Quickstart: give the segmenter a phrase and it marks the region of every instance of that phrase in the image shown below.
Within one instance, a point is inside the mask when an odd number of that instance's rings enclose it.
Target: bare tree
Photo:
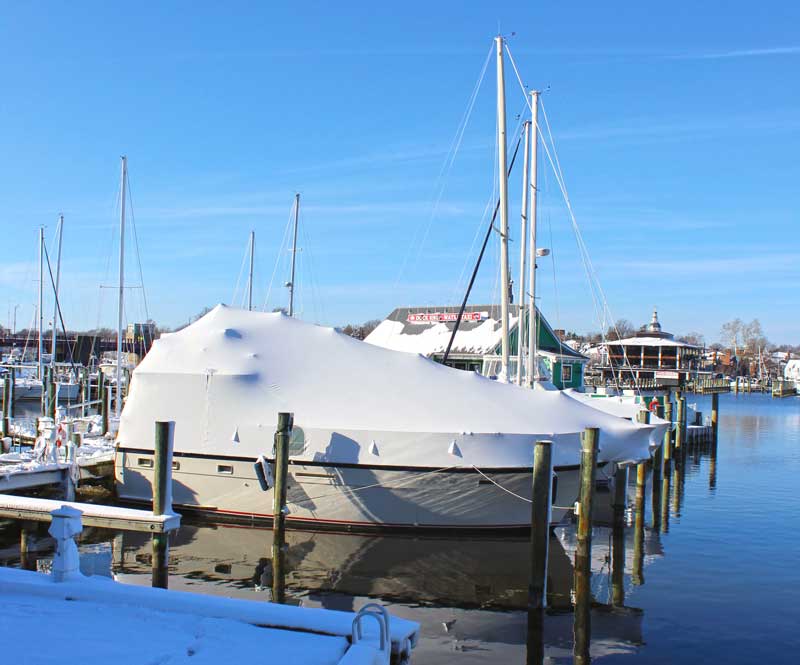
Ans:
[[[738,348],[741,344],[741,340],[742,330],[744,325],[741,319],[737,318],[733,320],[725,323],[721,326],[720,337],[720,341],[726,346],[733,347],[735,355],[738,351]]]
[[[606,333],[606,338],[611,341],[628,338],[636,332],[636,329],[630,321],[626,319],[618,319],[613,326],[609,327]]]
[[[703,334],[698,332],[691,332],[679,337],[678,336],[678,340],[690,344],[701,347],[705,346],[705,338]]]

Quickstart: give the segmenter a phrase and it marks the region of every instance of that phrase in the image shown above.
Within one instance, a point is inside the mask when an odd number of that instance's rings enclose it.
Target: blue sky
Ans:
[[[0,270],[0,321],[18,303],[17,326],[33,320],[37,228],[44,223],[50,240],[59,211],[66,215],[63,273],[63,311],[69,327],[115,326],[114,293],[100,287],[116,280],[116,203],[120,154],[126,154],[149,314],[164,325],[179,324],[207,305],[233,300],[250,229],[256,230],[256,302],[262,306],[277,262],[268,308],[285,305],[288,253],[281,247],[295,191],[302,192],[298,292],[301,317],[333,325],[384,317],[394,306],[452,303],[459,298],[474,256],[473,240],[494,187],[494,65],[491,61],[458,151],[448,169],[448,152],[498,28],[508,39],[525,84],[541,89],[574,209],[613,314],[643,324],[656,304],[665,328],[676,332],[701,331],[711,343],[725,320],[759,318],[772,342],[800,343],[800,255],[796,234],[800,173],[799,5],[787,2],[623,3],[296,3],[282,7],[259,3],[182,3],[135,8],[99,3],[8,3],[0,16],[0,227],[6,252]],[[555,326],[584,331],[599,328],[566,211],[543,154],[539,236],[556,257],[539,261],[540,305]],[[473,302],[497,300],[496,242],[478,280]],[[524,106],[511,66],[506,67],[510,138]],[[511,176],[512,241],[518,224],[521,174]],[[145,315],[140,290],[129,291],[128,320]],[[139,284],[137,260],[130,252],[128,280]],[[518,244],[513,243],[511,264],[516,277]]]

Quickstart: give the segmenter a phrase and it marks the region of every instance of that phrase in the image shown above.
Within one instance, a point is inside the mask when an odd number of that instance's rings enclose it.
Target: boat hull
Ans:
[[[400,529],[413,530],[463,530],[522,529],[530,527],[531,469],[483,469],[483,475],[470,466],[441,470],[416,467],[391,467],[292,462],[289,468],[287,492],[288,520],[291,524],[346,530]],[[273,492],[261,490],[253,459],[175,453],[173,464],[173,505],[177,510],[203,513],[215,519],[248,522],[272,519]],[[152,501],[153,451],[124,449],[116,453],[115,471],[118,498],[134,502]],[[556,469],[555,496],[550,522],[559,523],[567,517],[578,495],[579,475],[577,468]]]

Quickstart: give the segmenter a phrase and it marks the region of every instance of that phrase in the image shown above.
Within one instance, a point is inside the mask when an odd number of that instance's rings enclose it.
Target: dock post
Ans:
[[[272,556],[273,578],[273,602],[285,603],[285,563],[286,555],[285,534],[286,508],[289,448],[293,425],[293,413],[280,412],[278,416],[278,424],[274,439],[275,447],[275,485],[273,491],[273,539]]]
[[[36,522],[32,522],[24,520],[20,524],[20,568],[24,570],[36,570],[36,563],[35,559],[32,560],[29,554],[29,539],[31,530],[36,531]]]
[[[153,515],[162,515],[172,513],[172,487],[171,478],[175,421],[157,421],[155,427],[153,494]],[[168,589],[168,562],[169,542],[167,533],[154,533],[152,539],[153,554],[152,559],[152,587]]]
[[[637,479],[635,501],[635,521],[634,544],[634,552],[632,574],[632,582],[635,586],[644,584],[643,568],[644,548],[644,518],[646,475],[647,462],[642,462],[637,465]]]
[[[716,445],[718,437],[718,428],[719,406],[719,394],[715,392],[712,395],[711,419],[712,435],[713,444]]]
[[[681,395],[677,400],[677,411],[675,439],[675,455],[678,459],[683,452],[682,448],[684,443],[685,434],[686,412],[686,399]]]
[[[672,435],[673,409],[671,401],[666,401],[665,404],[664,418],[670,423],[667,430],[664,435],[663,446],[663,457],[665,473],[667,473],[667,469],[672,460],[672,451],[671,447]],[[666,399],[669,400],[669,392]]]
[[[107,390],[107,387],[104,375],[99,371],[98,380],[98,397],[100,401],[101,417],[102,426],[101,427],[102,435],[106,435],[109,430],[109,399],[111,391]]]
[[[552,441],[544,440],[535,442],[534,453],[532,488],[531,525],[531,570],[529,586],[528,610],[542,610],[546,605],[546,584],[549,537],[549,520],[551,500],[552,458]]]
[[[50,417],[55,424],[56,414],[56,380],[55,373],[51,370],[47,372],[47,411],[46,415]]]
[[[275,485],[273,497],[273,531],[283,530],[285,526],[288,465],[288,453],[293,425],[293,414],[283,412],[278,414],[278,424],[274,439],[275,447]]]
[[[80,371],[80,393],[82,406],[81,407],[81,416],[86,418],[87,412],[87,402],[90,401],[89,393],[90,393],[88,382],[88,373],[86,368],[82,367]]]
[[[6,376],[3,381],[3,393],[2,416],[2,436],[4,437],[10,435],[10,404],[12,397],[12,389],[10,377]]]
[[[15,402],[14,395],[16,380],[16,368],[12,367],[10,371],[11,384],[10,399],[9,416],[13,419],[15,415]]]
[[[628,466],[618,466],[614,476],[613,524],[612,533],[612,607],[624,607],[625,594],[624,587],[625,551],[624,523],[625,519],[625,511],[627,503],[627,482]]]
[[[636,421],[641,424],[649,424],[650,420],[650,411],[646,409],[641,409],[636,415]]]
[[[592,511],[599,433],[599,428],[586,428],[581,438],[582,447],[580,473],[580,489],[579,510],[574,570],[575,601],[574,622],[574,664],[587,665],[591,662],[589,653],[591,629],[591,586],[590,582],[591,572],[591,559]]]

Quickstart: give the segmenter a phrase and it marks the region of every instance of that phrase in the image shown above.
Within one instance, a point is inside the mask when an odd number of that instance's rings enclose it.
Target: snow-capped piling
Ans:
[[[529,610],[542,610],[546,604],[546,584],[549,532],[549,510],[551,502],[552,462],[552,441],[544,440],[535,442],[534,453],[531,516],[531,574],[529,586],[528,606]]]
[[[79,553],[74,537],[82,532],[81,510],[68,506],[63,506],[51,512],[52,519],[48,532],[56,541],[56,550],[53,561],[52,576],[55,582],[61,582],[81,576],[79,562]]]

